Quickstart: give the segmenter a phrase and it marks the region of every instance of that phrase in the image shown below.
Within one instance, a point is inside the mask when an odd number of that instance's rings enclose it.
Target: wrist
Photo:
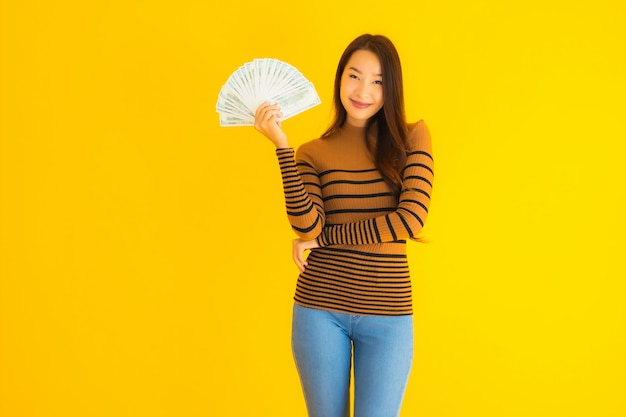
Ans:
[[[289,148],[289,144],[287,139],[285,139],[283,140],[275,141],[274,144],[276,148],[276,149],[280,149]]]

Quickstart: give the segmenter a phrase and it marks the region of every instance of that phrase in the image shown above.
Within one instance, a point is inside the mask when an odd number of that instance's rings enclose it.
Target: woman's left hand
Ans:
[[[303,272],[308,264],[304,255],[305,251],[313,249],[320,247],[316,239],[311,240],[295,239],[292,242],[292,253],[293,259],[300,271]]]

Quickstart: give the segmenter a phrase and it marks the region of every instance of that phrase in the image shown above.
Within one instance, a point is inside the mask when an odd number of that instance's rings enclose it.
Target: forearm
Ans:
[[[324,228],[317,241],[320,246],[337,245],[357,245],[383,243],[404,240],[416,237],[421,231],[425,223],[430,203],[434,173],[433,168],[433,159],[429,152],[421,150],[415,150],[408,155],[408,162],[403,172],[403,186],[398,205],[396,210],[390,213],[362,221],[335,225],[329,225]]]
[[[302,239],[314,239],[321,233],[324,223],[324,219],[321,208],[312,199],[303,183],[301,176],[297,168],[294,156],[295,153],[293,148],[277,148],[276,153],[278,160],[282,178],[286,209],[288,219],[295,233]]]
[[[427,204],[418,213],[414,210],[400,208],[392,213],[382,216],[358,222],[326,226],[316,240],[321,247],[332,245],[359,245],[383,243],[405,240],[411,238],[416,237],[423,228],[427,213]]]

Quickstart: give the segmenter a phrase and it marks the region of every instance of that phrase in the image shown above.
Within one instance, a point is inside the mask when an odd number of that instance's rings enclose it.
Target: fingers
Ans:
[[[282,139],[284,135],[281,128],[281,120],[284,115],[280,110],[280,106],[276,103],[272,104],[268,102],[263,102],[257,109],[255,113],[254,127],[275,143],[277,139]]]
[[[293,257],[294,262],[300,271],[300,272],[304,272],[306,266],[306,262],[303,257],[303,252],[296,248],[294,248]]]
[[[300,272],[304,272],[305,270],[308,265],[306,261],[300,257],[299,259],[294,259],[294,261],[296,264],[296,265],[300,271]]]
[[[299,271],[301,272],[299,273],[303,273],[305,270],[305,265],[300,264],[296,263],[296,267],[297,266]]]
[[[294,262],[300,271],[300,272],[304,272],[308,264],[304,256],[304,250],[302,246],[303,241],[299,239],[292,240],[293,248],[292,254]]]
[[[284,116],[280,110],[280,106],[276,103],[272,104],[268,102],[265,102],[259,106],[255,114],[255,122],[259,122],[261,123],[266,122],[277,121]],[[275,118],[277,120],[271,120]]]
[[[256,110],[255,115],[254,128],[260,132],[265,136],[278,148],[287,148],[289,145],[286,134],[283,132],[281,124],[281,119],[284,115],[280,110],[280,106],[276,103],[272,104],[268,102],[264,102]]]

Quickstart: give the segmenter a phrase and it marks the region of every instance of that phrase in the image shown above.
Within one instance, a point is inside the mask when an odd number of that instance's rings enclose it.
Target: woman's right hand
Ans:
[[[256,109],[254,127],[265,136],[278,148],[285,148],[289,147],[287,137],[281,127],[281,119],[284,114],[280,111],[280,107],[277,103],[271,104],[268,102],[264,102]]]

